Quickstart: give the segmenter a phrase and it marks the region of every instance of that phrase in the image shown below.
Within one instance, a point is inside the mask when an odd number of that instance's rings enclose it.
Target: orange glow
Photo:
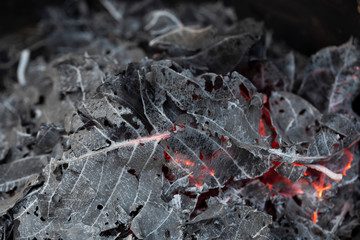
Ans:
[[[323,191],[327,190],[331,188],[331,184],[329,184],[325,187],[323,187],[324,185],[324,174],[322,173],[320,177],[319,185],[318,183],[317,185],[314,181],[312,184],[317,191],[318,193],[318,197],[321,198],[322,196]]]
[[[348,161],[348,163],[343,170],[342,174],[345,176],[346,176],[346,171],[351,168],[351,164],[353,160],[353,153],[348,149],[347,149],[344,151],[344,155],[345,157]]]
[[[259,122],[259,134],[262,136],[266,136],[265,129],[265,127],[262,119],[260,119]]]
[[[312,222],[313,221],[315,223],[317,223],[317,219],[318,213],[317,212],[313,212]]]
[[[331,188],[331,184],[330,184],[325,187],[318,189],[317,188],[318,192],[318,197],[321,198],[322,196],[322,192],[325,190],[327,190]]]
[[[308,173],[306,172],[303,173],[304,176],[308,176]]]
[[[199,184],[194,185],[198,188],[199,188],[203,185]]]
[[[214,170],[210,170],[209,174],[210,172],[210,175],[214,176]]]
[[[192,166],[194,166],[194,163],[190,161],[185,161],[185,165]]]
[[[295,166],[303,166],[303,164],[295,163],[291,163]]]
[[[300,180],[296,182],[293,182],[289,179],[283,176],[280,176],[275,170],[275,168],[281,163],[276,161],[277,162],[273,162],[274,166],[267,172],[262,175],[259,179],[271,189],[275,189],[277,191],[282,195],[287,197],[291,197],[297,194],[302,194],[304,193],[301,189],[302,186],[305,185],[303,181]]]

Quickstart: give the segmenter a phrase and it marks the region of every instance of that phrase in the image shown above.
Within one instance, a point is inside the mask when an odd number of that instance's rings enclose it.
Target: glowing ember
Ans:
[[[312,184],[318,193],[318,198],[321,198],[322,196],[323,191],[327,190],[331,188],[331,184],[328,184],[325,188],[324,185],[324,174],[322,173],[320,177],[319,185],[318,183],[317,185],[314,181]]]
[[[270,115],[269,110],[264,107],[266,106],[262,107],[261,112],[263,117],[262,117],[265,122],[265,125],[266,123],[268,127],[269,126],[272,133],[273,142],[272,143],[272,148],[277,148],[279,145],[279,143],[275,141],[275,140],[277,136],[276,128],[273,126]],[[264,125],[264,122],[263,123]]]
[[[273,127],[274,134],[273,139],[272,148],[277,148],[279,145],[279,143],[275,141],[277,135],[276,130],[276,129],[277,128]]]
[[[295,163],[291,163],[295,166],[305,166],[303,164]]]
[[[195,164],[193,162],[189,161],[185,161],[185,165],[190,166],[194,166]]]
[[[327,190],[331,188],[331,184],[329,184],[325,187],[321,187],[317,185],[314,183],[311,184],[315,187],[314,188],[318,191],[318,197],[321,198],[322,196],[323,191]]]
[[[165,150],[164,152],[165,159],[168,163],[170,161],[171,157]]]
[[[262,119],[260,119],[259,122],[259,134],[263,136],[266,136],[265,129],[265,127]]]
[[[239,89],[242,96],[248,101],[250,101],[250,95],[246,87],[242,84],[240,84]]]
[[[344,155],[347,160],[348,158],[348,163],[344,169],[343,170],[342,174],[345,176],[346,176],[346,171],[351,168],[351,164],[354,158],[353,157],[353,153],[348,149],[347,148],[344,152]]]
[[[317,212],[313,212],[312,222],[313,221],[315,223],[317,223],[317,219],[318,213]]]
[[[273,161],[274,165],[269,171],[264,174],[259,178],[259,180],[268,185],[270,190],[274,188],[276,190],[282,195],[287,197],[291,197],[297,194],[301,194],[305,193],[300,188],[307,184],[306,180],[305,182],[301,178],[298,182],[293,182],[289,179],[285,177],[279,175],[275,170],[275,168],[281,163],[279,162],[274,162]]]

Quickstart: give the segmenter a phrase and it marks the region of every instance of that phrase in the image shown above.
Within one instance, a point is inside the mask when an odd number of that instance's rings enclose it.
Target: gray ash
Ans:
[[[0,231],[2,239],[253,239],[348,239],[359,236],[359,155],[360,125],[357,104],[360,87],[360,50],[357,40],[352,38],[342,45],[324,48],[308,57],[275,40],[263,23],[250,18],[239,19],[232,8],[216,3],[198,5],[184,3],[171,7],[159,1],[147,0],[135,3],[101,0],[99,6],[87,5],[84,0],[71,4],[72,8],[50,8],[42,21],[31,31],[21,37],[10,35],[1,39],[1,52],[7,56],[1,62],[2,90],[0,94]]]

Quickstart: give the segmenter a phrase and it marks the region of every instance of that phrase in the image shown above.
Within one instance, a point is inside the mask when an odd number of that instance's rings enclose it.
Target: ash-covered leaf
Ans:
[[[24,184],[20,185],[19,184],[19,188],[14,195],[8,198],[2,199],[0,201],[0,215],[4,215],[7,211],[14,207],[15,205],[18,201],[23,199],[29,191],[31,187],[40,183],[42,181],[38,179],[38,175],[34,174],[28,177],[27,176],[27,180]]]
[[[302,176],[303,178],[303,173],[308,169],[304,166],[298,166],[288,163],[282,163],[276,167],[275,170],[280,176],[283,176],[289,179],[294,182],[298,181]]]
[[[161,198],[163,183],[159,180],[165,177],[172,179],[163,172],[164,165],[171,169],[174,180],[190,175],[189,184],[196,188],[203,185],[201,189],[222,187],[229,178],[240,179],[257,177],[269,169],[269,162],[263,160],[256,145],[261,144],[266,147],[267,143],[258,133],[258,126],[246,119],[246,113],[260,117],[260,110],[262,105],[261,96],[247,80],[237,73],[222,79],[215,79],[214,90],[207,89],[207,80],[187,77],[172,70],[165,65],[153,65],[149,68],[149,60],[137,65],[129,65],[125,73],[118,78],[105,83],[97,90],[96,97],[88,98],[88,94],[78,96],[83,102],[76,111],[69,112],[64,126],[69,135],[70,149],[65,151],[60,161],[52,161],[45,171],[46,177],[45,185],[33,200],[28,201],[26,211],[38,214],[27,214],[19,213],[20,225],[18,230],[21,237],[53,237],[64,232],[79,233],[79,226],[84,225],[83,234],[90,232],[96,235],[116,227],[117,222],[129,227],[137,237],[158,239],[166,235],[176,240],[183,234],[180,227],[185,221],[183,212],[175,209]],[[179,130],[169,133],[174,124],[165,113],[167,98],[159,94],[162,90],[185,114],[176,116],[175,124],[182,125]],[[201,96],[192,106],[188,100],[194,97],[190,94],[195,92]],[[245,98],[240,91],[240,85],[244,85],[251,100]],[[145,67],[151,69],[152,77],[142,75]],[[148,215],[156,212],[156,221],[149,219]],[[163,196],[168,200],[173,198],[169,192]],[[140,209],[136,217],[131,217],[131,213]],[[178,89],[173,86],[169,80],[176,81]],[[29,221],[34,223],[34,228],[28,229]],[[178,91],[193,87],[191,91]],[[168,77],[160,75],[163,70]],[[194,208],[190,203],[189,212]],[[48,224],[44,229],[43,220]],[[221,80],[221,86],[216,85]],[[225,115],[225,111],[232,114]]]
[[[60,133],[64,131],[63,127],[56,126],[52,124],[43,124],[40,128],[37,134],[36,139],[36,145],[41,152],[50,152],[59,141],[60,141],[61,137]]]
[[[335,112],[346,113],[353,113],[351,104],[357,96],[360,85],[360,52],[357,43],[352,40],[338,47],[333,46],[321,50],[311,57],[310,61],[309,61],[302,85],[298,92],[302,96],[310,102],[322,112],[331,113]]]
[[[350,147],[359,142],[360,138],[360,132],[357,130],[351,133],[345,137],[339,134],[340,133],[329,128],[324,125],[323,124],[315,134],[313,141],[309,143],[308,147],[304,148],[297,146],[293,146],[288,148],[284,151],[277,149],[273,149],[268,151],[279,156],[282,160],[286,162],[291,163],[295,162],[303,164],[308,164],[320,162],[324,160],[327,161],[334,161],[340,157],[346,149]]]
[[[238,73],[234,72],[229,76],[222,78],[220,76],[212,79],[208,76],[203,76],[194,79],[178,73],[165,66],[153,65],[153,77],[160,89],[165,90],[174,103],[181,109],[186,111],[195,118],[198,123],[213,135],[218,134],[219,139],[222,136],[232,140],[234,144],[251,152],[255,155],[259,157],[259,149],[268,147],[268,143],[265,140],[258,132],[259,127],[258,124],[261,116],[262,100],[262,95],[256,92],[255,88],[248,80]],[[243,85],[250,96],[244,96],[241,89]],[[247,116],[251,116],[251,121],[248,120]]]
[[[263,91],[270,89],[274,91],[288,91],[292,88],[293,82],[289,77],[279,70],[277,66],[271,61],[257,60],[259,61],[254,61],[250,63],[251,67],[251,80],[258,90]]]
[[[213,32],[210,25],[209,27],[198,29],[187,27],[179,28],[158,37],[150,41],[149,45],[153,47],[166,48],[164,49],[174,46],[180,47],[186,50],[193,51],[206,48],[213,40]]]
[[[358,129],[354,123],[350,119],[344,115],[340,114],[332,114],[330,115],[325,115],[322,119],[324,126],[315,136],[315,142],[309,146],[307,156],[327,155],[329,156],[335,153],[339,153],[343,150],[353,145],[359,141],[360,133]]]
[[[189,222],[186,226],[186,230],[187,234],[184,239],[199,239],[199,240],[212,238],[221,239],[232,239],[236,240],[241,239],[272,239],[270,235],[268,226],[272,223],[271,216],[264,213],[260,212],[253,208],[234,204],[226,204],[219,202],[211,203],[210,201],[209,208]]]
[[[169,146],[177,146],[173,149],[179,153],[174,153],[174,169],[179,168],[175,165],[180,165],[180,169],[173,173],[175,173],[181,170],[192,174],[192,181],[200,185],[205,184],[210,188],[214,188],[222,186],[231,176],[235,179],[254,178],[262,174],[269,169],[270,163],[259,157],[255,156],[248,151],[238,147],[236,145],[230,146],[225,142],[218,138],[209,137],[207,132],[187,125],[183,131],[172,134],[168,140]]]
[[[260,35],[256,33],[250,32],[245,33],[233,36],[228,36],[204,50],[192,56],[179,58],[177,61],[184,66],[188,68],[203,70],[210,72],[214,72],[220,74],[225,74],[234,69],[240,62],[246,53],[253,44],[260,39]]]
[[[277,142],[281,145],[294,145],[313,142],[314,138],[313,138],[316,128],[316,123],[319,123],[321,116],[319,111],[304,99],[294,94],[287,92],[273,92],[269,100],[271,112],[270,113],[272,122],[278,135]]]
[[[37,175],[41,173],[43,168],[47,165],[48,161],[46,155],[38,155],[40,156],[27,157],[15,160],[9,163],[3,164],[0,165],[0,192],[2,193],[10,191],[18,188],[20,189],[32,176]]]
[[[295,54],[291,51],[282,58],[276,59],[274,62],[277,68],[286,76],[289,81],[284,84],[284,87],[286,91],[291,92],[293,91],[293,89],[295,82],[296,67],[295,60]]]

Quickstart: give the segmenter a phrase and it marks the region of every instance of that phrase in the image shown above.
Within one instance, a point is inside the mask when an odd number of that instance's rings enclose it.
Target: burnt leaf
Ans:
[[[356,98],[360,85],[359,76],[360,78],[360,57],[359,59],[360,52],[357,43],[352,40],[338,47],[330,47],[322,49],[311,57],[308,63],[304,79],[298,93],[310,102],[322,112],[330,113],[334,112],[347,113],[353,113],[351,105],[352,101]]]
[[[204,71],[214,72],[220,74],[225,74],[234,69],[240,62],[246,53],[253,44],[260,39],[260,35],[251,32],[247,32],[242,34],[231,36],[226,37],[218,42],[198,53],[192,56],[177,59],[182,65],[188,68],[198,69]]]
[[[276,59],[274,62],[274,63],[279,70],[280,71],[286,76],[288,80],[287,84],[284,84],[284,86],[286,86],[285,90],[292,93],[295,82],[295,75],[297,68],[296,70],[295,58],[295,54],[291,51],[282,58]]]
[[[213,32],[210,25],[210,27],[199,29],[195,29],[188,27],[179,28],[167,33],[160,36],[150,41],[149,45],[153,47],[166,48],[173,46],[177,46],[183,48],[183,49],[192,51],[206,48],[213,40]]]
[[[258,133],[259,126],[258,125],[261,116],[262,100],[262,95],[256,92],[255,88],[248,80],[238,73],[234,72],[229,76],[220,79],[224,84],[216,91],[212,91],[213,87],[207,89],[206,84],[212,79],[208,76],[194,79],[178,73],[167,67],[158,65],[153,65],[153,76],[159,88],[165,90],[169,96],[176,103],[178,107],[185,110],[196,119],[197,122],[201,124],[202,128],[219,137],[224,136],[232,140],[233,143],[251,152],[256,156],[260,156],[259,149],[265,149],[269,146],[265,139]],[[242,95],[240,87],[245,85],[248,92],[249,90],[251,99],[247,96],[246,98]],[[193,94],[198,95],[199,98],[194,99]],[[250,122],[247,118],[248,114],[252,118]]]
[[[259,118],[262,105],[261,96],[247,79],[236,73],[226,77],[213,79],[213,88],[209,93],[206,89],[207,76],[193,77],[189,74],[175,72],[168,67],[168,63],[154,63],[146,60],[139,64],[130,64],[124,73],[114,80],[110,79],[97,89],[96,95],[90,98],[88,94],[76,96],[83,100],[81,105],[69,112],[65,122],[65,126],[70,144],[70,149],[64,152],[58,161],[53,159],[44,171],[45,183],[40,192],[29,199],[23,212],[19,212],[16,217],[20,222],[18,230],[21,236],[47,237],[62,236],[93,234],[97,235],[116,227],[117,222],[131,229],[135,235],[141,238],[158,239],[166,236],[172,239],[177,239],[184,234],[179,227],[185,222],[183,211],[192,211],[194,205],[188,204],[189,210],[176,208],[174,204],[175,196],[170,193],[162,193],[163,182],[176,180],[188,176],[188,182],[180,185],[181,189],[188,189],[195,193],[205,191],[212,188],[221,188],[230,177],[236,179],[255,178],[269,169],[269,162],[262,159],[259,149],[266,148],[267,143],[257,132],[258,126],[247,119],[245,114],[250,114]],[[174,124],[164,113],[166,99],[164,93],[181,109],[188,114],[178,115]],[[201,98],[193,104],[189,104],[194,90]],[[241,94],[240,85],[244,86],[251,99],[247,99]],[[55,170],[65,164],[60,177]],[[140,207],[142,207],[136,217],[130,215]],[[161,173],[165,165],[171,173]],[[145,69],[151,69],[151,74],[145,74]],[[30,229],[27,226],[31,221],[34,227]],[[155,214],[157,218],[151,219],[149,214]],[[220,135],[226,136],[226,142]]]
[[[28,180],[34,176],[39,175],[42,171],[43,168],[47,165],[48,161],[46,155],[41,155],[37,156],[31,156],[23,158],[18,159],[9,163],[3,164],[0,165],[0,192],[6,192],[10,191],[15,188],[22,188]],[[18,170],[21,169],[21,171]]]
[[[304,166],[296,166],[292,164],[286,163],[282,163],[276,167],[275,170],[278,174],[287,178],[294,182],[298,181],[299,179],[303,177],[303,173],[305,172],[307,168]]]
[[[61,137],[60,133],[64,131],[65,130],[61,127],[56,126],[52,124],[43,124],[40,128],[37,134],[36,139],[36,145],[38,148],[40,152],[50,152],[56,144],[60,141]]]
[[[296,145],[304,143],[309,143],[313,141],[313,137],[316,129],[316,122],[319,122],[321,115],[319,111],[304,99],[294,94],[287,92],[273,92],[269,100],[271,113],[270,113],[272,122],[278,135],[277,142],[281,145]]]
[[[209,208],[189,222],[186,226],[186,231],[188,234],[184,239],[191,239],[191,237],[198,239],[207,239],[211,238],[222,239],[271,239],[268,226],[272,223],[271,216],[264,213],[260,212],[253,208],[236,204],[226,204],[214,201],[212,204],[210,200]]]
[[[19,185],[19,189],[11,197],[4,199],[0,200],[0,215],[4,215],[7,211],[14,207],[17,202],[23,199],[33,186],[37,185],[42,182],[41,181],[36,174],[26,177],[27,181],[23,184]]]
[[[66,11],[54,8],[34,32],[34,39],[25,36],[19,43],[1,40],[1,53],[5,52],[11,61],[0,67],[6,90],[0,93],[0,197],[0,233],[2,238],[29,239],[247,239],[298,238],[319,239],[349,236],[358,219],[357,188],[359,154],[356,144],[359,140],[360,125],[351,115],[350,103],[358,89],[358,48],[352,43],[322,50],[311,58],[300,92],[305,99],[290,93],[300,85],[304,57],[290,51],[285,45],[270,44],[262,24],[251,19],[238,21],[233,9],[219,3],[201,4],[181,4],[176,9],[166,10],[161,1],[147,0],[135,3],[120,3],[110,0],[102,0],[102,9],[94,9],[84,1],[75,2]],[[255,73],[248,74],[253,83],[233,69],[245,74],[250,61],[256,62]],[[328,183],[329,175],[334,175],[343,181]],[[32,54],[28,61],[22,57],[23,50]],[[315,211],[319,213],[317,222],[311,219]]]
[[[273,62],[269,61],[257,60],[259,61],[254,61],[250,63],[251,67],[251,79],[253,83],[259,91],[265,91],[265,90],[269,91],[270,89],[274,91],[288,91],[292,88],[293,82],[290,78],[281,72]]]

